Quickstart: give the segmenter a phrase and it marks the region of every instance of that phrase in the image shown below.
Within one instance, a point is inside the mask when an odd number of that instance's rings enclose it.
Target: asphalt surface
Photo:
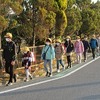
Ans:
[[[96,60],[90,60],[85,63],[84,63],[77,65],[73,66],[73,68],[66,70],[58,74],[56,74],[52,77],[49,78],[35,79],[29,82],[15,84],[15,85],[7,87],[4,86],[0,88],[0,100],[100,100],[100,58]]]

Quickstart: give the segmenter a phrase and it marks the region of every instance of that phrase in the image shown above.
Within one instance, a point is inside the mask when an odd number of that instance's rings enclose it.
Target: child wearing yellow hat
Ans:
[[[30,71],[32,60],[31,52],[30,51],[28,47],[25,47],[22,49],[24,53],[22,59],[22,66],[24,66],[25,67],[26,79],[25,81],[29,81],[29,76],[30,78],[31,79],[32,79],[32,75],[31,75]]]
[[[65,69],[65,67],[63,63],[62,58],[64,52],[61,42],[61,40],[59,39],[56,40],[55,51],[55,56],[57,63],[57,72],[60,72],[60,67],[59,69],[60,65],[58,64],[61,64],[63,69]]]

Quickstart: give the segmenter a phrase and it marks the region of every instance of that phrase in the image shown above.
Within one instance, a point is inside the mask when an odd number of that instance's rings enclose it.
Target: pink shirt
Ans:
[[[74,45],[75,51],[77,53],[83,53],[84,51],[84,47],[82,41],[76,41]]]

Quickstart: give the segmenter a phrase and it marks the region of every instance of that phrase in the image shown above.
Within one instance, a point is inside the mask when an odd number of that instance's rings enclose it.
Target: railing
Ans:
[[[33,62],[32,69],[32,73],[34,77],[35,77],[39,76],[37,77],[44,76],[45,72],[44,71],[43,61],[41,59],[41,55],[42,49],[44,45],[40,45],[42,46],[37,46],[33,48],[34,47],[29,47],[32,52],[33,50],[35,57],[36,60],[34,64]],[[17,69],[15,70],[18,75],[20,76],[19,79],[23,80],[23,77],[25,77],[24,67],[21,66],[22,55],[21,51],[17,56],[17,58],[16,63],[17,61],[15,68]],[[4,73],[0,72],[0,83],[4,84],[5,83],[7,79],[5,75],[7,73]],[[0,68],[3,69],[4,65],[3,67],[2,56],[2,50],[0,50]],[[56,60],[57,59],[53,60],[53,72],[56,71],[57,67],[56,69]],[[75,63],[76,61],[76,56],[74,52],[72,54],[72,62]],[[66,58],[66,54],[63,55],[63,60],[64,64],[67,64]]]
[[[33,51],[34,53],[35,58],[35,62],[32,64],[36,65],[34,64],[39,64],[43,62],[42,60],[41,62],[41,55],[42,49],[44,45],[40,45],[42,46],[29,47],[30,51]],[[21,68],[22,67],[21,63],[22,57],[22,52],[20,52],[17,56],[16,63],[15,67],[17,68]],[[2,60],[2,50],[0,50],[0,68],[4,67]],[[75,54],[73,52],[72,56],[72,60],[74,63],[75,59]],[[63,57],[66,57],[65,53]],[[66,62],[66,61],[67,60],[63,61]]]

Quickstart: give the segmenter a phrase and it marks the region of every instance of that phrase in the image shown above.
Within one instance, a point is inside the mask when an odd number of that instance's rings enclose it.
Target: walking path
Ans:
[[[87,62],[81,62],[83,63],[79,64],[74,63],[72,67],[72,68],[67,69],[66,67],[68,65],[65,65],[65,69],[66,68],[64,71],[62,71],[59,73],[56,72],[56,68],[54,69],[53,70],[53,76],[57,77],[62,76],[67,72],[69,72],[76,69],[78,67],[86,63]],[[2,80],[0,84],[0,87],[5,86],[6,82],[8,78],[8,76],[6,73],[4,76],[4,74],[1,76]],[[24,80],[23,79],[25,78],[25,74],[20,75],[22,76],[19,75],[17,79],[17,82],[15,84],[19,83],[17,84],[19,84],[24,82],[25,84]],[[49,78],[48,77],[44,77],[45,74],[45,73],[42,69],[42,73],[44,73],[44,75],[43,75],[40,77],[33,77],[33,80],[30,80],[30,82],[34,80],[37,81],[39,81],[45,78]],[[88,62],[92,60],[91,56],[90,58],[90,53],[88,56],[89,57],[87,61]]]

